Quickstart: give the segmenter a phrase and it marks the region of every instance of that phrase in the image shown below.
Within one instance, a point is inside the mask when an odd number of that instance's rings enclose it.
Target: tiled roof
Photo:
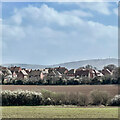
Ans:
[[[21,71],[23,75],[28,75],[26,71],[25,70],[21,70]]]

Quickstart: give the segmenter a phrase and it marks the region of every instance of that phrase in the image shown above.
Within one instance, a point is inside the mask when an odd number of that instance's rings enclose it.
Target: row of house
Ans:
[[[107,75],[112,75],[113,73],[114,72],[107,69],[99,70],[99,71],[95,69],[88,69],[84,68],[80,68],[78,69],[72,69],[68,71],[66,75],[70,77],[70,76],[73,77],[89,77],[87,78],[101,77]]]
[[[33,80],[39,80],[39,79],[43,80],[44,78],[49,76],[50,77],[56,77],[63,78],[61,77],[69,78],[73,78],[84,77],[93,78],[97,76],[97,77],[101,77],[107,75],[112,75],[113,73],[113,71],[108,70],[110,69],[105,68],[101,70],[98,70],[90,68],[86,68],[82,67],[84,68],[74,69],[68,70],[68,69],[64,67],[60,67],[59,65],[59,67],[51,68],[39,69],[37,70],[27,69],[15,66],[16,67],[9,67],[11,68],[4,67],[0,67],[0,76],[4,76],[4,82],[7,82],[11,80],[9,79],[13,79],[28,80],[26,79]]]

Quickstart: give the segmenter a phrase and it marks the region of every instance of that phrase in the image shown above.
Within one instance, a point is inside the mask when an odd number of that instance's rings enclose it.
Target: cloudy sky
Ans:
[[[46,3],[41,2],[37,3],[29,3],[3,3],[2,8],[3,15],[1,19],[2,21],[3,34],[2,38],[3,38],[2,44],[3,54],[3,63],[16,63],[37,64],[48,65],[53,64],[87,59],[102,58],[109,58],[107,57],[117,58],[118,51],[117,30],[117,3],[105,3],[101,2],[97,3],[87,3],[89,2],[83,3],[82,2],[76,3],[54,3],[56,2],[50,3]]]

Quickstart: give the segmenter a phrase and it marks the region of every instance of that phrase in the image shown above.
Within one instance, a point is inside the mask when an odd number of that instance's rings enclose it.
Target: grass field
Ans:
[[[102,108],[96,107],[90,108],[86,107],[88,108],[79,107],[81,108],[72,106],[70,108],[70,106],[65,107],[59,106],[56,107],[52,106],[22,106],[16,107],[18,106],[13,107],[9,106],[11,107],[2,107],[2,117],[5,118],[118,118],[118,108],[116,107],[108,107]]]
[[[66,92],[64,93],[73,92],[80,92],[85,94],[88,95],[90,94],[90,92],[96,89],[103,91],[107,91],[111,96],[112,97],[116,95],[117,93],[118,95],[118,85],[73,85],[63,86],[65,85],[61,86],[59,86],[53,85],[55,86],[45,85],[47,86],[43,85],[39,86],[40,85],[3,85],[1,86],[0,86],[2,89],[3,90],[16,90],[20,89],[25,90],[35,91],[39,92],[43,89],[49,90],[55,92]]]

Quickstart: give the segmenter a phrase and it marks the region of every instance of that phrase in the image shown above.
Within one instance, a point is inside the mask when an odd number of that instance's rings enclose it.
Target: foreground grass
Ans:
[[[5,118],[118,118],[118,109],[117,107],[111,108],[113,107],[108,108],[110,107],[102,108],[86,108],[70,107],[58,107],[60,106],[56,107],[50,106],[45,107],[43,106],[44,107],[38,106],[18,106],[20,107],[16,106],[15,107],[9,106],[11,107],[2,107],[2,117]]]

